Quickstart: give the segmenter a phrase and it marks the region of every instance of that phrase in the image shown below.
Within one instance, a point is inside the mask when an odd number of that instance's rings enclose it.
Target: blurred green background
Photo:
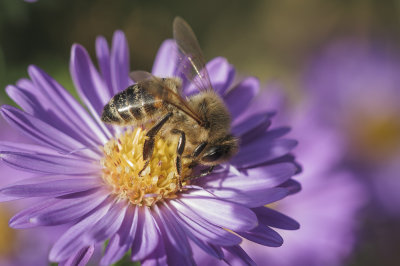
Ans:
[[[22,77],[27,77],[26,68],[30,63],[40,66],[69,90],[74,90],[68,69],[70,48],[73,43],[81,43],[94,58],[94,42],[97,35],[104,35],[110,42],[113,32],[117,29],[123,30],[128,38],[132,69],[150,70],[157,50],[162,41],[172,36],[172,22],[174,17],[178,15],[186,19],[195,31],[207,60],[217,56],[225,56],[237,69],[238,73],[245,75],[249,74],[257,76],[263,81],[277,79],[289,90],[296,92],[302,70],[307,63],[307,59],[322,46],[332,40],[353,36],[367,41],[378,39],[398,51],[400,46],[400,1],[390,0],[339,0],[335,1],[317,0],[292,1],[288,0],[272,1],[248,1],[222,0],[218,1],[206,0],[193,2],[185,1],[145,1],[123,0],[118,1],[102,0],[72,0],[68,1],[40,0],[35,3],[28,3],[21,0],[0,0],[0,88],[0,102],[12,104],[3,90],[7,84],[12,84]],[[348,261],[348,265],[387,265],[399,261],[398,246],[400,231],[397,222],[381,220],[367,220],[360,242],[357,246],[353,255]],[[385,227],[391,230],[367,230],[371,226],[376,228]]]
[[[68,72],[68,65],[70,46],[75,42],[82,44],[94,56],[94,41],[97,35],[103,35],[110,41],[114,30],[122,29],[127,36],[130,45],[131,65],[133,69],[150,69],[157,49],[163,40],[172,36],[171,24],[174,17],[180,14],[194,28],[207,60],[216,56],[226,56],[231,63],[235,65],[240,73],[256,75],[263,81],[273,78],[279,79],[287,88],[295,88],[298,75],[310,53],[331,39],[346,36],[356,36],[362,38],[380,38],[397,45],[400,37],[400,1],[356,0],[329,1],[317,0],[293,1],[286,0],[276,1],[216,1],[206,0],[193,2],[183,1],[145,1],[123,0],[118,1],[100,0],[78,1],[80,0],[62,1],[41,0],[35,3],[13,0],[1,0],[0,5],[0,87],[4,88],[7,84],[14,83],[17,79],[26,75],[26,67],[30,64],[38,65],[68,88],[72,87]],[[0,95],[6,102],[3,89]]]

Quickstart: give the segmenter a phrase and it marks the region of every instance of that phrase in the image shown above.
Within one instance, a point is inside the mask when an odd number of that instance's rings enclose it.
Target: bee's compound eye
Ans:
[[[202,161],[207,162],[212,162],[217,161],[222,158],[225,153],[226,155],[226,150],[225,148],[221,146],[211,148],[202,158]]]

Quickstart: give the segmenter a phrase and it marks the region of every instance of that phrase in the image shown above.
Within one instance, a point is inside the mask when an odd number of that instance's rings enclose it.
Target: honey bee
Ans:
[[[133,72],[131,76],[137,83],[118,93],[104,106],[101,120],[106,123],[122,126],[132,125],[137,126],[150,121],[156,121],[147,132],[143,150],[143,159],[145,163],[142,171],[147,167],[152,156],[157,135],[167,139],[172,134],[179,138],[177,146],[176,170],[181,187],[182,158],[188,159],[191,167],[202,165],[209,167],[207,171],[196,177],[185,177],[186,180],[209,174],[215,166],[228,160],[238,151],[238,139],[231,134],[231,119],[230,114],[222,99],[213,89],[205,65],[202,53],[196,37],[190,26],[181,17],[175,17],[173,24],[173,34],[180,52],[180,72],[199,89],[199,93],[187,97],[181,96],[182,80],[176,77],[160,78],[143,71]]]

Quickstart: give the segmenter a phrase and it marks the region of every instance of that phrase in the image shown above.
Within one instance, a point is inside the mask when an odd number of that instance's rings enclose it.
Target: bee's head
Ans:
[[[223,138],[209,144],[202,154],[200,161],[201,165],[208,165],[210,166],[219,164],[228,161],[231,157],[237,153],[239,144],[238,143],[238,139],[231,135],[228,135]]]

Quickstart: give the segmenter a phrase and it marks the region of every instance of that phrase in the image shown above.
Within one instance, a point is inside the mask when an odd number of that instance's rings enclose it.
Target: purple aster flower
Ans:
[[[24,228],[69,224],[69,228],[57,241],[51,249],[49,257],[51,261],[69,264],[87,263],[95,246],[108,242],[101,264],[108,265],[119,260],[130,250],[130,260],[148,264],[195,265],[192,246],[201,249],[208,255],[221,260],[226,260],[231,256],[249,264],[253,262],[240,246],[243,237],[266,246],[280,246],[283,238],[269,226],[286,229],[298,228],[297,222],[277,212],[262,206],[275,202],[301,189],[299,183],[290,178],[299,170],[290,153],[298,142],[283,137],[287,132],[281,129],[269,130],[271,113],[250,114],[244,119],[238,120],[239,115],[246,116],[248,105],[259,89],[259,81],[250,76],[231,88],[236,70],[223,58],[215,58],[206,65],[215,91],[223,98],[232,116],[232,133],[240,138],[241,144],[238,154],[206,177],[193,180],[180,191],[177,187],[174,162],[176,146],[170,145],[163,138],[157,140],[149,168],[139,178],[138,171],[143,166],[142,153],[145,128],[123,128],[107,126],[101,122],[100,117],[103,108],[110,98],[133,83],[129,76],[129,58],[127,42],[123,33],[119,31],[114,34],[111,50],[102,36],[96,40],[96,51],[100,72],[96,70],[85,49],[79,45],[72,45],[70,71],[79,95],[90,114],[59,84],[36,65],[28,68],[30,79],[19,80],[16,85],[7,87],[7,93],[25,111],[9,106],[3,106],[0,112],[9,123],[37,142],[30,145],[12,142],[2,142],[0,146],[1,159],[11,166],[38,175],[0,190],[2,200],[25,198],[41,198],[40,202],[14,216],[9,223],[12,228]],[[156,76],[165,77],[176,76],[177,59],[175,41],[167,40],[162,45],[156,57],[152,72]],[[193,87],[189,83],[183,87],[184,94],[193,93]]]
[[[316,107],[324,120],[341,129],[348,140],[348,144],[351,148],[352,156],[359,156],[358,161],[380,161],[385,160],[400,151],[400,140],[398,136],[400,132],[400,125],[397,118],[400,111],[400,107],[398,103],[400,99],[400,75],[400,59],[398,55],[392,52],[382,45],[374,44],[368,44],[355,40],[341,40],[329,45],[313,58],[305,74],[305,85],[310,91]]]
[[[342,137],[329,127],[321,125],[313,109],[306,102],[290,108],[282,93],[282,89],[271,83],[249,106],[255,113],[272,108],[278,111],[277,124],[290,124],[294,130],[289,135],[299,140],[299,145],[295,150],[296,157],[302,162],[303,172],[295,178],[302,181],[302,192],[291,196],[271,205],[273,209],[295,218],[302,225],[296,232],[277,229],[286,241],[277,249],[267,249],[250,241],[245,240],[242,247],[254,260],[259,265],[271,265],[275,266],[296,265],[341,265],[350,254],[356,241],[356,232],[359,226],[358,212],[366,202],[366,193],[365,189],[352,172],[339,166],[345,153]],[[218,261],[203,257],[203,265],[218,265]]]
[[[400,122],[398,118],[400,114],[400,59],[398,55],[381,43],[365,43],[359,40],[341,40],[327,46],[313,58],[305,75],[305,84],[313,98],[313,103],[320,116],[321,122],[337,130],[345,142],[347,160],[352,167],[368,180],[373,195],[375,195],[376,203],[391,213],[399,215],[400,203],[398,192],[395,188],[400,186],[397,167],[400,154]]]

